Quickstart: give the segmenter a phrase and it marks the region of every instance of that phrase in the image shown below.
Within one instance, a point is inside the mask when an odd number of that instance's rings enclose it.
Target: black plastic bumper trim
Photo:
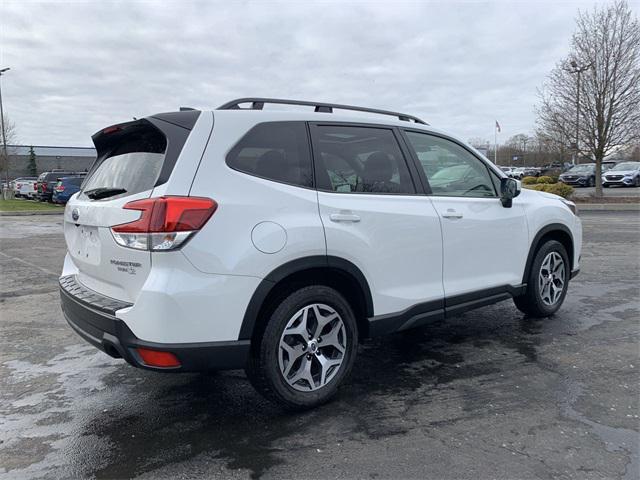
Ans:
[[[244,367],[249,356],[250,340],[214,342],[178,343],[160,343],[145,341],[137,338],[124,322],[111,314],[96,308],[77,298],[66,290],[61,283],[60,290],[62,310],[68,323],[78,335],[97,348],[115,358],[122,358],[135,367],[158,371],[181,372],[191,372],[213,370],[239,369]],[[160,351],[168,351],[176,355],[182,366],[174,368],[162,368],[145,365],[141,360],[136,350],[137,346]]]

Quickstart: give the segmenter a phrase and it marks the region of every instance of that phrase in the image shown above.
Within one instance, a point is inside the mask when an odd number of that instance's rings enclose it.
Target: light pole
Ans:
[[[580,110],[580,91],[581,73],[589,69],[592,65],[578,65],[577,61],[573,59],[570,63],[572,70],[568,71],[573,74],[577,74],[577,84],[576,107],[576,118],[575,147],[575,151],[574,164],[579,163],[579,132]]]
[[[9,161],[7,153],[6,136],[5,124],[4,119],[2,103],[1,86],[0,82],[0,119],[1,127],[3,142],[3,152],[6,164],[5,175],[6,184],[8,190],[9,182],[8,178],[9,166]],[[3,73],[11,69],[8,67],[0,69],[0,78]]]

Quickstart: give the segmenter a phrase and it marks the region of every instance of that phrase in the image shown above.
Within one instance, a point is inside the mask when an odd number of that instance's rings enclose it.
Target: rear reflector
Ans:
[[[174,354],[170,352],[159,351],[138,347],[137,351],[145,365],[150,366],[168,368],[181,366],[180,362]]]
[[[176,249],[196,232],[201,229],[217,209],[218,205],[213,199],[197,197],[165,196],[161,197],[139,200],[127,203],[123,208],[130,210],[138,210],[142,212],[140,218],[134,221],[114,226],[111,230],[115,240],[119,244],[129,248],[160,251]]]

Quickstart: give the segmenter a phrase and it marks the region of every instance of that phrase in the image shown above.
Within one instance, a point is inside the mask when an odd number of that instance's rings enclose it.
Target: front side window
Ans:
[[[483,162],[461,146],[449,140],[429,134],[407,131],[406,134],[430,185],[433,195],[442,196],[477,197],[496,197],[495,181],[500,179],[493,179],[487,167]]]
[[[313,187],[312,166],[306,127],[303,122],[270,122],[256,125],[247,133],[229,153],[226,159],[228,166],[236,170],[256,176],[280,182],[306,187]]]
[[[312,136],[317,175],[318,188],[330,191],[347,193],[413,194],[415,191],[409,171],[393,131],[389,129],[351,126],[319,126],[312,127]]]

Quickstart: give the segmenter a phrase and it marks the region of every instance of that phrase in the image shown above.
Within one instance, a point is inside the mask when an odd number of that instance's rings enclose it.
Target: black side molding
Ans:
[[[458,315],[466,311],[499,302],[522,294],[526,289],[526,284],[516,286],[506,285],[450,297],[440,300],[426,302],[415,305],[401,312],[375,316],[367,319],[369,323],[369,336],[374,337],[425,325],[432,322]]]

